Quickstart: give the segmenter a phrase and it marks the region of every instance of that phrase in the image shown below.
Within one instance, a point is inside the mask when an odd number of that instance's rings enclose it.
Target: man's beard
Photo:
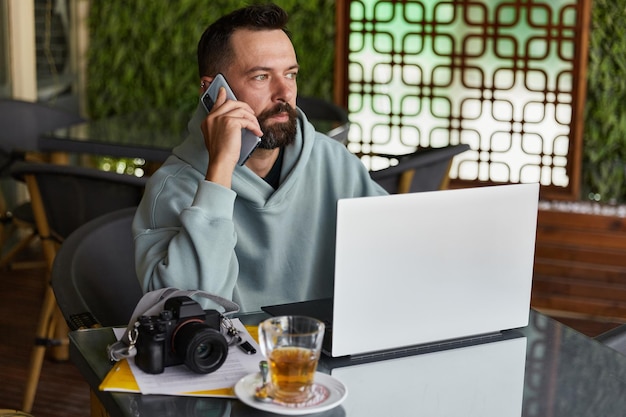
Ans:
[[[281,103],[271,109],[262,112],[257,118],[264,134],[258,147],[261,149],[274,149],[292,144],[295,140],[297,125],[297,111],[287,103]],[[282,123],[277,123],[267,124],[268,119],[275,115],[284,112],[288,113],[289,121]]]

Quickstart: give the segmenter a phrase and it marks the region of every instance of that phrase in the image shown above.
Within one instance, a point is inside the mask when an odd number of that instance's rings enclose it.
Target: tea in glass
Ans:
[[[316,319],[302,316],[283,316],[269,319],[259,325],[259,334],[261,349],[269,361],[270,387],[270,394],[275,398],[281,401],[291,403],[304,402],[310,398],[321,349],[324,331],[324,324]]]

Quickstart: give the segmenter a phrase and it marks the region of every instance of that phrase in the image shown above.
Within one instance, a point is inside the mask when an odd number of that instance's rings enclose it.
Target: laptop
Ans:
[[[333,298],[262,307],[269,315],[300,314],[315,317],[326,322],[328,331],[323,350],[330,357],[356,356],[400,350],[413,346],[444,343],[479,337],[490,337],[505,330],[523,327],[528,325],[533,269],[539,190],[539,183],[506,185],[338,200],[334,289]]]

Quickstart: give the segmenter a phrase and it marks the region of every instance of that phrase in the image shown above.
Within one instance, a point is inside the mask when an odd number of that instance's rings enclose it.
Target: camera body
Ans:
[[[215,310],[203,310],[199,304],[186,295],[167,299],[162,310],[158,316],[141,316],[139,320],[135,362],[138,367],[146,373],[155,374],[163,373],[165,367],[183,364],[196,373],[210,373],[216,371],[225,362],[228,352],[228,343],[220,331],[222,314]]]

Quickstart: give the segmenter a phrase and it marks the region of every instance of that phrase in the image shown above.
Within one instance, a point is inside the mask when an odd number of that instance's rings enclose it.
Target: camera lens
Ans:
[[[173,341],[173,346],[176,353],[183,361],[188,368],[197,373],[210,373],[216,371],[223,363],[226,359],[228,351],[228,345],[226,340],[220,332],[200,322],[191,322],[183,325],[177,331]]]

